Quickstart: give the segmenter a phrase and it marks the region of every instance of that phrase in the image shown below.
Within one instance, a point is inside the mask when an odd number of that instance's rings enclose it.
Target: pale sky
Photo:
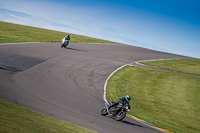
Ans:
[[[193,57],[200,58],[200,1],[196,0],[122,0],[0,0],[0,21],[4,21],[14,23],[44,28],[76,34],[88,36],[132,45],[151,49],[166,52],[188,56]]]

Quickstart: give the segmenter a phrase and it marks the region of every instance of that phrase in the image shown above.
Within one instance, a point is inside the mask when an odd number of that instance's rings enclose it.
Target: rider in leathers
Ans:
[[[129,103],[131,99],[132,98],[128,95],[124,96],[126,97],[121,97],[118,102],[112,103],[114,104],[110,106],[117,106],[118,104],[122,104],[123,106],[127,103],[129,111],[130,111],[131,108],[130,107]]]
[[[62,44],[61,47],[65,47],[69,44],[70,36],[71,35],[69,35],[65,36],[62,40]]]

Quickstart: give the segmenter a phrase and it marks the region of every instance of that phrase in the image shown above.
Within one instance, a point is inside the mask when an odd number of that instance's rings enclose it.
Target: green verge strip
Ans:
[[[96,131],[92,131],[88,129],[63,121],[37,112],[32,111],[32,110],[21,107],[10,103],[0,99],[0,132],[7,133],[93,133]]]
[[[127,94],[131,95],[134,99],[130,102],[132,109],[130,114],[138,118],[157,126],[168,130],[174,132],[178,133],[195,132],[200,132],[200,102],[199,98],[200,90],[200,78],[198,77],[176,73],[169,72],[152,69],[148,68],[140,67],[133,67],[129,66],[125,67],[118,71],[109,79],[107,87],[107,99],[110,100],[117,101],[121,97]]]
[[[175,71],[179,71],[181,72],[193,74],[200,75],[200,59],[189,58],[187,59],[179,59],[163,60],[152,61],[142,62],[142,64],[143,64],[151,66],[153,66],[166,69]]]
[[[16,24],[9,23],[0,21],[0,43],[7,43],[26,42],[61,42],[61,39],[68,34],[72,35],[71,36],[71,38],[70,42],[87,43],[102,43],[117,44],[121,44],[115,42],[99,39],[85,36],[68,33],[56,31],[45,29],[35,27],[27,26]]]

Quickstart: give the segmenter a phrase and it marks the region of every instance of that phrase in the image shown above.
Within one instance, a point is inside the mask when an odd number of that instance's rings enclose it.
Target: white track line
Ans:
[[[104,93],[103,97],[105,102],[109,104],[106,97],[106,93],[107,85],[108,81],[113,74],[124,67],[129,66],[134,66],[131,64],[140,64],[140,62],[153,61],[162,60],[166,60],[177,59],[179,58],[170,58],[166,59],[158,59],[144,60],[137,61],[132,63],[126,64],[118,68],[111,73],[108,77],[104,85]]]
[[[107,101],[106,94],[107,85],[108,81],[113,74],[119,70],[127,66],[135,66],[131,64],[140,64],[140,62],[151,61],[162,60],[166,60],[177,59],[179,58],[169,58],[167,59],[158,59],[144,60],[138,61],[128,64],[126,64],[118,68],[111,73],[108,77],[104,85],[104,93],[103,97],[105,102],[108,104],[110,103]],[[153,127],[155,125],[150,124],[146,124],[149,122],[144,122],[137,120],[132,117],[128,117],[130,116],[127,117],[135,120],[152,128],[160,131],[164,133],[168,133],[166,132],[161,130],[161,129]]]
[[[168,58],[166,59],[156,59],[146,60],[142,60],[131,63],[132,64],[136,63],[134,64],[140,64],[141,65],[140,61],[141,62],[154,61],[166,60],[179,59],[181,58]]]
[[[131,64],[126,64],[118,68],[109,75],[104,85],[104,93],[103,97],[105,102],[109,105],[109,102],[107,101],[106,94],[106,90],[108,81],[113,74],[124,67],[129,66]]]

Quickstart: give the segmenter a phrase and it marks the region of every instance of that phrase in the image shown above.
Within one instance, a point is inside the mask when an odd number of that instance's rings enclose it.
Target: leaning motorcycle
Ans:
[[[115,120],[120,121],[125,118],[126,114],[126,112],[127,112],[129,111],[128,106],[127,104],[124,105],[120,104],[116,105],[118,106],[111,106],[115,103],[112,101],[111,100],[110,105],[107,103],[105,103],[105,107],[102,109],[101,114],[102,115],[104,116],[109,115],[113,117],[114,117]]]
[[[62,42],[61,47],[62,49],[62,47],[66,48],[69,43],[69,42],[70,41],[66,40]]]

